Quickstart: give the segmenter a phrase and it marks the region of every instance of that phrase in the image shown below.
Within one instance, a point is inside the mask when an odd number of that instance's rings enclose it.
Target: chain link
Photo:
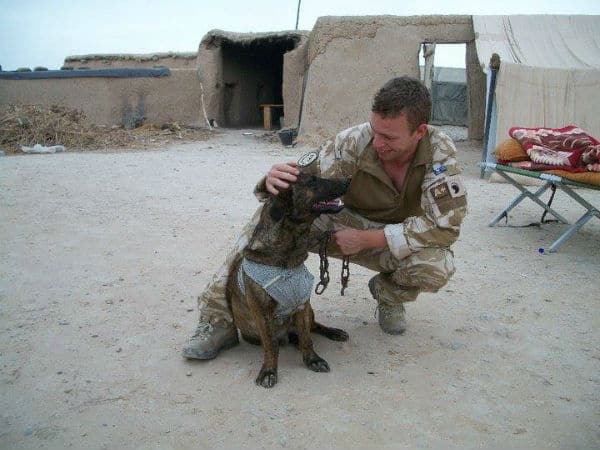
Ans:
[[[319,251],[320,263],[320,279],[319,283],[315,286],[315,292],[318,296],[322,294],[326,288],[330,280],[329,273],[328,269],[329,265],[327,257],[327,249],[331,236],[331,232],[326,232],[323,236],[320,241]]]
[[[349,256],[344,256],[342,260],[341,282],[342,286],[341,291],[341,296],[344,296],[344,292],[348,284],[350,274],[349,267]]]
[[[329,271],[329,264],[327,256],[327,249],[331,236],[331,232],[329,231],[324,233],[323,237],[320,239],[319,250],[320,263],[319,268],[320,272],[319,281],[315,288],[315,293],[320,296],[326,288],[330,280]],[[344,256],[342,260],[341,282],[342,286],[340,294],[344,297],[344,292],[348,284],[350,274],[349,265],[350,260],[349,256]]]

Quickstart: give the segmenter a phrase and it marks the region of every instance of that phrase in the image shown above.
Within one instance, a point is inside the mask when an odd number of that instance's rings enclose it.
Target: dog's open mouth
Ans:
[[[322,214],[332,213],[336,213],[340,211],[344,208],[344,204],[342,198],[338,198],[331,200],[318,202],[312,205],[311,209],[314,212]]]

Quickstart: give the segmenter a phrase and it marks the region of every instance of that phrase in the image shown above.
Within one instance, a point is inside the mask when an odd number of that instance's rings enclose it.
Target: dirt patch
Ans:
[[[600,220],[591,220],[554,254],[539,254],[538,249],[551,243],[566,226],[552,222],[536,227],[487,227],[488,221],[519,192],[513,186],[480,180],[481,143],[462,142],[458,149],[470,210],[454,248],[457,273],[437,294],[425,293],[407,307],[408,330],[401,336],[388,336],[380,331],[367,284],[373,272],[352,263],[348,290],[340,296],[341,261],[330,259],[331,282],[324,294],[311,299],[319,321],[348,331],[351,340],[340,344],[315,336],[315,349],[331,366],[330,374],[307,371],[293,345],[281,348],[279,383],[270,392],[253,384],[262,362],[262,348],[242,342],[211,361],[186,361],[179,352],[197,324],[196,296],[204,290],[258,204],[252,193],[256,181],[276,162],[295,160],[310,147],[285,148],[256,138],[263,130],[223,130],[210,141],[168,146],[152,152],[90,152],[0,158],[0,235],[3,239],[0,258],[0,448],[5,449],[262,449],[347,449],[596,448],[600,434],[600,326],[598,267]],[[541,216],[541,207],[525,201],[510,213],[509,225],[526,225]],[[582,213],[580,206],[558,192],[552,206],[573,223]],[[578,193],[597,206],[600,192],[580,189]],[[318,275],[318,255],[311,255],[306,266]]]
[[[160,124],[145,123],[130,130],[115,126],[111,127],[86,123],[85,114],[81,111],[58,105],[47,106],[35,105],[6,105],[0,109],[0,146],[8,154],[22,153],[21,146],[31,146],[38,144],[49,146],[56,145],[64,145],[67,151],[106,150],[126,150],[130,149],[141,150],[156,148],[175,142],[201,141],[210,138],[214,133],[206,129],[200,129],[183,126],[176,122]]]

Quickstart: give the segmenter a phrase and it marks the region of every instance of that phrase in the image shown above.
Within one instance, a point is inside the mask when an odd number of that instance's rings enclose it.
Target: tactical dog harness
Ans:
[[[277,303],[277,307],[275,313],[277,318],[288,317],[309,301],[314,278],[304,264],[288,269],[262,264],[244,258],[238,271],[237,278],[238,283],[241,293],[245,295],[245,288],[244,284],[243,273],[247,275],[267,292]]]

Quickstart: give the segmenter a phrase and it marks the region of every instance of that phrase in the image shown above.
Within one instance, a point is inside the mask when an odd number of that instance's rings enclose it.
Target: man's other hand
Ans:
[[[353,255],[363,250],[373,248],[384,248],[387,244],[387,243],[383,229],[360,230],[343,227],[338,229],[334,233],[334,238],[343,255]]]

